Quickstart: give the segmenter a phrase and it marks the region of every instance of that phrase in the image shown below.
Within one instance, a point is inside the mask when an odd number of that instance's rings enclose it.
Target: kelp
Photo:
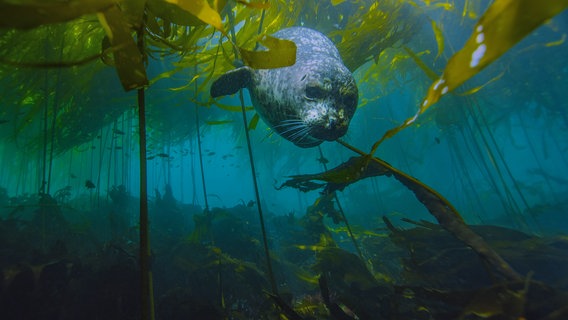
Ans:
[[[130,27],[127,23],[122,13],[115,5],[102,13],[98,14],[99,20],[106,32],[110,42],[115,47],[120,47],[117,51],[113,52],[114,59],[114,63],[123,87],[126,91],[140,88],[148,84],[144,62],[144,58],[138,49],[136,43],[132,37]]]
[[[353,69],[373,60],[381,65],[390,66],[391,70],[404,71],[396,61],[400,57],[383,54],[387,48],[408,42],[419,24],[421,11],[412,6],[409,1],[392,0],[379,2],[367,0],[361,1],[297,1],[293,6],[285,0],[233,2],[205,0],[201,1],[125,0],[116,5],[93,11],[98,12],[109,39],[101,48],[101,40],[95,45],[100,49],[88,55],[80,55],[74,60],[65,58],[57,63],[39,61],[34,65],[33,57],[42,53],[21,56],[31,58],[26,63],[33,67],[44,65],[49,67],[70,66],[81,64],[96,65],[100,70],[101,64],[96,62],[99,56],[115,67],[125,89],[136,88],[148,85],[142,66],[149,59],[178,58],[164,74],[156,77],[152,84],[161,79],[167,79],[184,70],[196,70],[188,85],[176,87],[177,92],[192,89],[194,82],[198,82],[198,92],[205,92],[211,80],[234,67],[234,62],[239,60],[233,49],[236,45],[242,51],[255,47],[263,14],[264,18],[260,34],[270,34],[278,30],[301,22],[306,26],[318,29],[333,39],[347,64]],[[242,59],[248,64],[257,67],[276,67],[293,63],[291,45],[284,42],[286,46],[265,52],[254,51],[253,55],[262,55],[257,58]],[[140,53],[133,50],[132,28],[136,28],[143,24],[145,30],[146,52]],[[98,35],[103,31],[102,25],[94,26],[90,23],[77,29],[76,38],[92,47],[93,40],[86,36],[85,28],[94,28]],[[229,24],[240,26],[235,31],[236,44],[231,43],[219,30],[229,30]],[[383,77],[382,69],[375,64],[370,73],[384,84],[390,77]],[[196,95],[195,102],[210,105],[215,102],[201,95]],[[85,11],[93,1],[77,1],[60,5],[77,6],[83,3]],[[82,53],[82,45],[65,48],[70,53]],[[231,9],[235,14],[234,21],[229,21],[225,16]],[[168,136],[179,135],[187,136],[187,131],[177,130]],[[74,25],[81,26],[78,11],[74,17]],[[66,132],[76,129],[62,122]],[[155,122],[163,123],[172,119],[157,118]],[[113,39],[118,33],[121,39]],[[158,116],[165,113],[153,112]],[[18,41],[16,36],[10,41]],[[373,96],[365,101],[373,101]],[[25,63],[17,60],[21,66]]]
[[[375,152],[379,145],[386,139],[390,138],[403,129],[413,124],[417,118],[444,95],[452,91],[497,59],[536,28],[568,7],[568,0],[549,0],[537,3],[530,0],[496,0],[487,10],[477,23],[470,37],[465,44],[463,48],[451,57],[442,75],[430,85],[427,93],[418,110],[414,116],[405,120],[400,126],[389,130],[373,145],[371,155]]]
[[[444,50],[445,45],[444,44],[444,39],[442,30],[440,26],[433,20],[431,20],[432,29],[434,33],[438,49],[435,59],[437,59],[440,57]]]
[[[256,69],[270,69],[290,66],[296,63],[296,45],[293,41],[281,39],[265,35],[258,39],[258,42],[267,48],[267,51],[252,51],[241,48],[239,51],[242,58],[246,65]]]
[[[353,183],[365,178],[385,175],[392,176],[413,192],[416,197],[428,210],[445,229],[458,239],[462,241],[475,250],[480,257],[486,261],[505,278],[512,280],[518,280],[523,278],[505,261],[478,235],[471,230],[465,223],[456,209],[441,195],[431,188],[410,176],[393,167],[381,159],[366,154],[345,143],[340,141],[344,146],[362,155],[358,157],[353,157],[346,162],[325,172],[317,174],[294,176],[279,187],[291,187],[303,190],[314,190],[319,184],[319,187],[325,186],[324,193],[340,190]],[[324,184],[316,183],[312,180],[327,182]]]
[[[78,0],[62,2],[60,1],[52,1],[40,2],[42,1],[20,3],[2,0],[0,3],[0,28],[11,28],[28,29],[44,25],[64,22],[72,20],[86,14],[91,14],[103,11],[114,6],[115,0]]]
[[[334,41],[340,53],[347,68],[354,71],[367,62],[372,60],[376,61],[379,56],[385,49],[408,42],[419,26],[420,19],[416,16],[416,12],[411,10],[408,4],[402,1],[392,0],[369,3],[367,6],[360,6],[357,11],[353,12],[346,19],[345,27],[341,30],[334,30],[327,33],[330,38]]]
[[[50,68],[84,66],[90,69],[83,79],[91,79],[91,70],[100,71],[103,65],[99,62],[99,58],[117,70],[122,84],[126,90],[147,86],[148,82],[143,68],[148,59],[159,60],[166,58],[173,62],[168,70],[151,81],[151,86],[161,79],[168,79],[185,70],[196,70],[188,85],[168,88],[180,92],[193,89],[193,83],[198,82],[197,92],[206,92],[211,80],[234,67],[234,62],[240,59],[234,53],[235,45],[244,56],[256,45],[263,14],[265,18],[260,34],[267,35],[285,27],[297,25],[300,20],[305,25],[323,31],[334,40],[345,59],[355,68],[367,61],[377,58],[384,50],[396,43],[406,43],[412,35],[418,20],[411,18],[417,15],[404,1],[394,0],[379,3],[372,1],[315,2],[302,0],[291,6],[289,2],[281,0],[228,3],[224,1],[204,1],[126,0],[104,6],[108,2],[78,1],[53,4],[53,10],[67,8],[71,21],[61,25],[73,26],[74,40],[84,45],[66,46],[62,59],[42,60],[43,50],[19,52],[15,60],[3,55],[3,62],[17,67]],[[263,40],[268,51],[251,51],[252,57],[244,58],[244,63],[256,67],[276,67],[293,64],[293,44],[267,37]],[[141,26],[145,28],[146,51],[142,53],[136,51],[131,31]],[[150,106],[150,120],[164,127],[179,128],[178,123],[168,126],[173,117],[161,118],[167,113],[152,111]],[[9,30],[1,36],[15,47],[23,47],[17,43],[33,43],[19,39],[21,32]],[[81,100],[91,100],[92,93],[101,90],[99,84],[85,83],[81,89],[85,92]],[[62,132],[87,131],[74,125],[81,121],[57,122]],[[102,121],[89,126],[92,132],[81,136],[75,144],[81,144],[93,137],[95,132],[103,126]],[[216,30],[229,30],[229,24],[238,25],[234,44],[224,35]],[[178,140],[188,136],[188,131],[182,128],[168,133],[168,139]],[[192,101],[209,106],[216,103],[203,95],[195,95]],[[52,4],[26,3],[32,12]],[[30,31],[35,33],[47,26],[38,18],[36,28]],[[94,23],[89,13],[98,13],[101,24]],[[228,21],[225,16],[230,9],[235,13],[234,21]],[[83,109],[102,107],[88,103],[79,103]],[[52,37],[37,36],[49,42],[46,46],[53,47]],[[30,127],[29,121],[22,121],[21,131]],[[73,142],[62,144],[61,152],[67,150]],[[157,130],[153,136],[157,137],[167,130]],[[61,101],[70,105],[72,101],[62,97]],[[58,109],[63,115],[72,109]],[[253,118],[250,123],[254,126],[258,118]],[[41,87],[38,80],[32,87]],[[115,118],[122,113],[112,113]],[[69,9],[82,6],[81,10]],[[106,39],[100,38],[104,31]],[[28,114],[32,119],[36,114]]]
[[[223,33],[225,32],[222,23],[221,17],[218,12],[220,8],[212,8],[209,4],[207,0],[165,0],[165,2],[171,3],[176,5],[196,17],[203,22],[212,26]]]
[[[392,293],[392,287],[379,282],[368,270],[363,261],[356,255],[340,248],[330,247],[318,252],[316,262],[312,268],[320,274],[319,282],[320,289],[324,302],[329,309],[332,319],[364,319],[389,318],[390,312],[389,297]]]
[[[304,192],[315,190],[325,186],[325,193],[328,194],[337,191],[341,191],[347,186],[360,180],[371,177],[386,175],[391,175],[390,171],[380,164],[375,162],[371,162],[371,156],[352,157],[347,161],[332,169],[318,174],[307,174],[291,176],[292,177],[276,189],[281,189],[285,187],[292,187]],[[317,183],[313,180],[326,182],[325,184]]]

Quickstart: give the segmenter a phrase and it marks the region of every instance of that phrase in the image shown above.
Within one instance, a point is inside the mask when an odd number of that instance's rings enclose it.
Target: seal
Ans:
[[[275,32],[274,37],[293,41],[297,47],[295,65],[273,69],[254,69],[246,66],[227,72],[212,83],[210,93],[213,98],[235,93],[242,88],[248,89],[254,107],[264,122],[281,136],[298,146],[306,148],[317,146],[324,141],[333,141],[345,135],[356,109],[358,100],[358,90],[351,72],[345,67],[337,49],[329,38],[317,31],[303,27],[292,27]]]

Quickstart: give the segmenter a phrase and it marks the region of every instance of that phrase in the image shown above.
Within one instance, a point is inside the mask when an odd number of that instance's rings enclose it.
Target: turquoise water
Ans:
[[[248,146],[238,94],[217,100],[220,105],[210,104],[206,85],[196,91],[191,79],[204,70],[185,68],[145,87],[147,143],[146,161],[153,299],[157,319],[482,319],[561,319],[566,317],[568,252],[566,238],[568,227],[568,113],[567,12],[563,12],[531,33],[484,70],[422,114],[415,123],[381,144],[374,155],[441,195],[452,206],[465,222],[458,233],[430,213],[434,202],[425,202],[392,174],[358,180],[327,198],[320,189],[305,192],[282,185],[293,176],[330,171],[358,155],[337,142],[324,142],[320,148],[301,149],[271,131],[262,121],[251,131]],[[26,41],[38,36],[31,30],[2,29],[2,37],[0,145],[0,319],[136,319],[148,313],[140,308],[139,257],[140,167],[136,92],[124,92],[114,69],[98,61],[70,68],[31,68],[11,65],[5,61],[18,61],[16,51],[30,54],[29,60],[56,61],[76,47],[73,43],[43,40],[39,54]],[[404,45],[419,55],[427,66],[440,75],[451,55],[463,46],[477,20],[462,17],[460,10],[420,10],[411,39],[391,45],[393,51],[365,63],[353,72],[360,92],[358,109],[342,141],[367,153],[382,135],[415,114],[433,80],[400,48]],[[151,80],[176,67],[183,58],[153,53],[145,67]],[[502,273],[480,249],[491,248],[511,266],[518,278]],[[442,28],[445,50],[440,56],[430,20]],[[471,236],[463,236],[466,224],[486,241],[479,247],[471,246]],[[314,28],[327,25],[321,19],[295,21]],[[393,68],[374,68],[383,59],[391,59]],[[46,32],[56,35],[69,25],[56,25]],[[330,22],[326,33],[346,27]],[[244,106],[251,106],[248,91],[244,90]],[[248,125],[256,113],[249,109],[246,121]],[[256,169],[252,175],[249,147]],[[258,214],[264,218],[265,237]],[[234,113],[221,106],[236,106]],[[196,84],[211,80],[200,77]]]

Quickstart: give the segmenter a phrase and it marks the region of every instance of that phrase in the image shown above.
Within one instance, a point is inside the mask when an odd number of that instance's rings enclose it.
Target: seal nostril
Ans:
[[[335,118],[330,118],[328,121],[328,127],[331,129],[335,129],[337,124],[337,122]]]

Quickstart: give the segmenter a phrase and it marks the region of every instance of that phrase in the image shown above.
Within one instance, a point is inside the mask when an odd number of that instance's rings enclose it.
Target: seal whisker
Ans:
[[[305,126],[292,134],[289,136],[292,141],[300,141],[310,134],[310,128],[307,126]]]
[[[292,132],[292,133],[299,130],[301,130],[305,127],[302,125],[295,125],[297,126],[290,127],[280,133],[285,134],[287,134]]]
[[[278,124],[274,126],[274,128],[279,127],[284,127],[293,125],[297,125],[304,124],[304,123],[302,120],[298,119],[292,119],[288,120],[284,120],[282,121]]]
[[[283,129],[280,133],[280,134],[285,135],[293,135],[294,133],[295,132],[300,131],[307,127],[306,126],[306,125],[303,121],[299,120],[294,120],[296,121],[291,121],[288,123],[282,123],[274,127],[275,128],[279,127]]]
[[[291,124],[286,127],[286,128],[293,129],[301,129],[306,127],[306,124],[302,122],[299,123]]]

